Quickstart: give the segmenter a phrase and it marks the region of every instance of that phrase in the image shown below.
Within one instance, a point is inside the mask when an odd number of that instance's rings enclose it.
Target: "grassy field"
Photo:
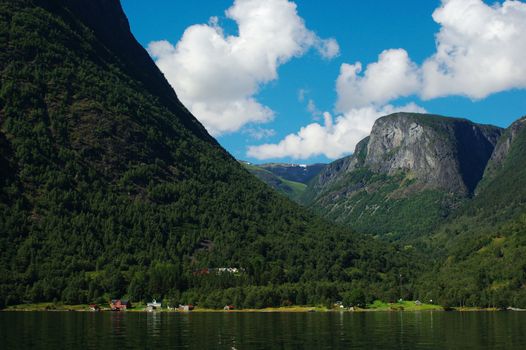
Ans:
[[[388,303],[378,300],[366,306],[368,307],[363,311],[428,311],[433,310],[438,311],[442,311],[444,310],[442,306],[431,304],[422,303],[418,303],[415,301],[402,301],[394,303]]]
[[[45,303],[23,304],[9,306],[3,311],[89,311],[89,305],[67,305],[60,303],[47,302]]]
[[[271,307],[260,309],[238,309],[226,311],[222,309],[212,309],[196,307],[192,312],[202,313],[211,312],[312,312],[332,312],[336,311],[345,312],[382,312],[403,311],[407,312],[424,311],[444,311],[443,307],[438,305],[421,303],[419,304],[414,301],[404,301],[393,303],[389,303],[377,300],[371,304],[368,304],[366,308],[355,308],[351,310],[348,308],[336,308],[332,309],[322,306],[298,306],[276,307]],[[23,304],[10,306],[2,311],[89,311],[89,305],[67,305],[60,303],[49,303]],[[465,307],[461,308],[452,308],[452,311],[468,312],[477,311],[498,311],[494,308],[486,308]],[[146,304],[142,303],[134,303],[132,308],[125,312],[145,312]],[[99,304],[103,311],[109,311],[108,305],[103,304]],[[156,312],[181,312],[177,310],[171,310],[163,309]]]
[[[272,307],[260,309],[247,309],[231,310],[227,311],[220,309],[211,309],[197,308],[192,312],[326,312],[332,310],[327,308],[318,306],[310,307],[312,306],[289,306],[285,307]]]

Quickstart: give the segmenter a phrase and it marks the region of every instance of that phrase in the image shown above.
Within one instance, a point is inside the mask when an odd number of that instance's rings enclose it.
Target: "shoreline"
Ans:
[[[317,306],[302,306],[272,307],[257,309],[236,309],[232,310],[201,308],[197,307],[191,311],[184,311],[177,309],[165,309],[149,311],[141,304],[128,310],[122,311],[114,311],[105,307],[97,311],[91,310],[87,304],[75,305],[55,304],[51,303],[25,304],[14,305],[0,310],[0,312],[91,312],[96,313],[100,312],[107,313],[177,313],[185,314],[196,313],[332,313],[359,313],[382,312],[481,312],[514,311],[505,309],[491,308],[465,307],[453,307],[445,311],[443,306],[428,304],[417,305],[412,302],[405,302],[402,306],[399,303],[383,304],[379,307],[374,304],[367,308],[329,308]]]

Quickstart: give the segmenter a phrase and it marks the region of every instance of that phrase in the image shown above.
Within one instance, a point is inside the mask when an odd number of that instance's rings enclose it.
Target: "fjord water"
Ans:
[[[0,316],[0,349],[165,349],[181,348],[212,349],[327,349],[336,348],[359,349],[526,349],[526,312],[429,312],[413,313],[407,312],[335,313],[129,313],[31,312],[2,312]]]

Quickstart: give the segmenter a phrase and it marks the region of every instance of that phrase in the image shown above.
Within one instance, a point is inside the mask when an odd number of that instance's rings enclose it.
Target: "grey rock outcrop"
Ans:
[[[394,175],[401,172],[407,173],[416,180],[420,188],[436,188],[465,195],[471,194],[482,177],[488,161],[503,130],[494,126],[477,124],[467,120],[430,115],[411,113],[396,113],[378,119],[373,126],[370,136],[359,142],[353,155],[340,159],[328,165],[319,175],[312,184],[313,190],[318,193],[332,183],[341,179],[347,174],[363,167],[378,174]]]

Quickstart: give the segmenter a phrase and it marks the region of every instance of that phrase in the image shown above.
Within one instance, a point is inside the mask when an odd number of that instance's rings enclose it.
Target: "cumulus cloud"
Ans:
[[[408,53],[403,49],[392,49],[383,51],[376,62],[369,64],[361,76],[362,66],[360,62],[353,64],[342,64],[337,83],[338,100],[337,111],[345,111],[351,108],[358,108],[369,104],[380,105],[404,96],[417,95],[425,99],[454,95],[461,95],[476,99],[484,98],[493,93],[526,86],[526,61],[523,56],[526,51],[526,3],[509,0],[489,6],[480,0],[443,0],[441,6],[433,12],[433,19],[441,26],[436,36],[436,52],[419,67],[410,59]]]
[[[379,108],[369,106],[350,110],[344,114],[339,116],[334,120],[328,112],[324,112],[324,124],[312,123],[300,129],[297,133],[289,134],[278,143],[274,144],[266,144],[255,146],[249,146],[247,153],[248,156],[261,160],[275,158],[291,157],[297,159],[306,159],[315,156],[323,155],[332,159],[338,158],[353,151],[356,144],[370,133],[375,120],[382,116],[401,111],[410,112],[426,112],[423,108],[412,103],[402,107],[395,107],[391,105],[386,105]]]
[[[315,45],[321,56],[327,59],[331,59],[339,55],[340,50],[338,42],[333,38],[331,38],[327,39],[317,40],[316,45]]]
[[[463,95],[476,99],[481,99],[493,93],[510,89],[526,87],[526,60],[524,56],[526,49],[526,3],[509,0],[489,6],[480,0],[443,0],[442,4],[433,14],[433,19],[442,26],[436,36],[437,48],[436,53],[423,63],[423,88],[422,97],[426,99],[450,95]]]
[[[188,107],[213,135],[236,131],[248,123],[264,123],[274,119],[274,112],[254,99],[261,85],[278,78],[277,71],[278,67],[291,59],[303,55],[309,48],[316,48],[324,59],[335,57],[339,52],[339,47],[335,39],[322,39],[306,27],[302,18],[298,16],[295,3],[285,0],[237,0],[225,13],[227,18],[234,20],[238,27],[238,35],[225,35],[216,17],[212,17],[208,24],[194,25],[186,29],[181,39],[175,46],[164,40],[149,43],[148,49],[159,67],[174,88],[182,102]]]
[[[362,68],[362,64],[358,62],[354,64],[341,64],[340,73],[337,79],[336,88],[338,95],[338,101],[336,107],[337,111],[344,112],[352,108],[359,108],[371,105],[382,105],[397,98],[415,93],[418,89],[420,84],[419,71],[417,66],[410,59],[406,51],[402,49],[393,49],[383,51],[379,56],[378,61],[368,65],[363,75],[360,75]]]

